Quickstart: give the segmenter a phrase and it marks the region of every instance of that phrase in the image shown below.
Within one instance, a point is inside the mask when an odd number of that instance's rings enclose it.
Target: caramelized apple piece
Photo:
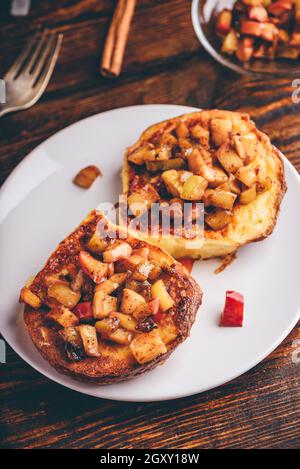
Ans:
[[[205,216],[205,223],[207,223],[213,230],[217,231],[222,229],[230,223],[232,219],[232,214],[228,211],[217,209],[216,211],[209,213]]]
[[[66,354],[69,360],[74,361],[81,361],[84,357],[84,352],[82,340],[80,335],[76,327],[67,327],[60,330],[59,334],[62,338],[65,344],[65,348]]]
[[[193,201],[202,199],[204,192],[207,187],[208,183],[206,179],[204,179],[204,177],[197,175],[191,175],[184,183],[182,189],[181,196],[183,199]]]
[[[180,197],[181,192],[182,188],[182,183],[180,182],[179,175],[180,172],[175,170],[170,170],[163,172],[161,176],[164,183],[169,193],[176,197]]]
[[[272,42],[278,34],[278,30],[276,26],[272,23],[265,22],[263,23],[259,23],[254,21],[244,20],[241,22],[240,33],[243,35],[247,35],[256,37],[260,37],[267,41]]]
[[[61,304],[67,307],[68,308],[72,309],[76,306],[80,299],[81,295],[79,292],[74,292],[68,285],[61,283],[57,282],[59,283],[54,283],[48,287],[48,296],[55,299]]]
[[[155,160],[156,152],[152,144],[147,144],[135,150],[128,156],[128,160],[133,163],[137,165],[141,165],[145,163],[147,161],[151,161]]]
[[[300,35],[299,31],[297,34],[297,32],[293,32],[291,36],[290,43],[289,41],[290,46],[299,47],[300,45]]]
[[[112,276],[107,280],[103,282],[96,286],[95,291],[95,293],[100,293],[101,291],[102,296],[109,295],[114,292],[117,288],[125,282],[127,275],[127,273],[117,273]]]
[[[149,316],[153,316],[157,314],[159,309],[160,303],[160,299],[157,297],[146,303],[141,305],[137,308],[135,309],[132,316],[138,320],[141,320]]]
[[[272,15],[278,17],[282,16],[286,11],[290,11],[293,7],[292,1],[288,0],[278,0],[270,5],[268,8],[268,12]]]
[[[210,182],[209,183],[209,187],[215,188],[221,185],[222,184],[226,183],[227,179],[228,181],[228,177],[227,174],[220,168],[215,166],[213,167],[214,175],[214,180]]]
[[[204,201],[205,205],[209,206],[213,206],[227,210],[231,210],[232,209],[237,196],[237,195],[230,192],[229,191],[221,190],[215,189],[217,190],[208,189],[205,193],[204,197]]]
[[[149,362],[153,360],[159,356],[167,352],[167,348],[161,338],[156,328],[150,332],[138,334],[132,341],[130,345],[130,349],[136,360],[139,364],[143,364]]]
[[[100,261],[91,256],[87,251],[81,251],[79,254],[79,263],[84,272],[96,283],[99,284],[102,280],[107,274],[108,267],[107,264]]]
[[[230,192],[235,193],[233,194],[239,195],[241,191],[239,182],[238,181],[235,177],[234,175],[230,174],[228,180],[228,185]]]
[[[182,158],[172,158],[172,159],[161,161],[156,161],[146,162],[146,167],[149,172],[166,171],[164,170],[175,169],[181,169],[185,167],[185,160]]]
[[[294,12],[295,17],[295,21],[298,23],[300,23],[300,0],[294,0],[295,10],[295,14]]]
[[[261,175],[259,175],[258,180],[256,185],[257,193],[261,193],[269,190],[272,186],[272,181],[270,177],[265,177]]]
[[[120,242],[116,242],[105,250],[103,254],[103,258],[104,262],[109,262],[107,263],[113,262],[130,257],[132,250],[131,246],[128,243],[119,241]]]
[[[232,173],[234,174],[239,168],[243,166],[243,163],[241,159],[237,154],[230,146],[229,144],[225,143],[223,143],[216,152],[215,155],[220,163],[227,173]]]
[[[213,169],[205,163],[203,158],[199,149],[195,148],[190,154],[187,158],[188,160],[188,164],[189,168],[194,174],[199,175],[205,178],[208,182],[209,183],[214,181],[215,177],[215,173]]]
[[[117,298],[113,297],[114,296],[107,295],[103,296],[102,292],[97,292],[94,294],[93,303],[93,314],[94,318],[99,319],[106,318],[109,314],[109,313],[113,312],[117,310]]]
[[[227,119],[220,119],[216,118],[211,120],[211,124],[212,140],[214,144],[218,147],[229,140],[231,134],[232,128],[232,124],[231,120]]]
[[[79,320],[77,316],[70,311],[69,309],[64,306],[59,306],[52,308],[52,310],[47,314],[47,318],[52,320],[63,327],[73,327],[79,324]]]
[[[205,147],[209,147],[210,134],[209,130],[206,129],[199,124],[197,124],[191,129],[191,133],[194,138],[199,140],[200,144],[204,146]]]
[[[221,51],[230,55],[234,53],[238,48],[238,37],[236,32],[234,31],[236,30],[231,29],[228,33],[223,40]]]
[[[245,205],[250,203],[251,202],[256,199],[257,194],[256,189],[256,185],[254,185],[251,187],[241,192],[239,199],[240,203]]]
[[[93,357],[99,357],[100,355],[98,348],[98,341],[95,327],[90,325],[80,325],[78,328],[83,344],[86,355]]]
[[[139,216],[150,208],[151,208],[151,205],[159,200],[159,195],[155,189],[150,183],[145,186],[140,188],[128,196],[128,205],[131,211],[135,216]]]
[[[180,121],[176,128],[176,133],[178,138],[186,138],[189,134],[189,130],[185,123]]]
[[[253,43],[253,39],[251,38],[242,38],[239,40],[238,47],[236,53],[237,58],[241,61],[244,62],[248,62],[251,58],[253,56],[254,50]]]
[[[95,232],[89,241],[88,241],[87,245],[88,249],[95,253],[102,253],[108,245],[108,242],[102,238],[96,233]]]
[[[145,303],[145,299],[138,293],[132,290],[125,288],[124,287],[121,305],[121,311],[126,314],[131,314],[140,306]]]
[[[90,165],[79,171],[79,172],[75,177],[73,181],[74,184],[80,187],[85,189],[90,188],[93,183],[98,176],[101,175],[101,171],[96,166],[92,165]]]
[[[232,141],[235,149],[240,158],[247,164],[253,161],[257,157],[258,153],[258,144],[256,136],[252,133],[248,133],[243,135],[237,135],[233,136]]]
[[[263,22],[268,21],[268,13],[265,7],[261,5],[257,5],[259,6],[250,6],[248,12],[248,16],[250,20],[258,21],[259,22]]]
[[[147,280],[150,274],[154,267],[154,266],[151,262],[147,261],[145,262],[143,262],[138,265],[133,272],[132,277],[135,280],[143,282],[143,281]]]
[[[42,303],[39,297],[30,291],[30,289],[26,287],[21,288],[20,297],[19,301],[27,304],[31,307],[35,309],[39,308],[40,307]]]
[[[136,332],[137,321],[130,315],[121,313],[119,312],[114,312],[110,314],[110,317],[118,319],[119,323],[122,328],[132,332]]]
[[[143,263],[144,259],[140,256],[136,254],[132,254],[129,258],[118,261],[116,268],[118,272],[134,271],[139,265],[139,264]]]
[[[221,35],[226,35],[229,31],[231,26],[232,20],[232,13],[229,9],[225,9],[219,13],[217,17],[216,24],[216,31]]]
[[[246,186],[250,187],[255,184],[256,180],[256,173],[255,169],[250,167],[245,166],[238,169],[239,170],[235,173],[235,177]]]
[[[117,330],[110,334],[109,339],[110,340],[117,343],[121,345],[129,345],[131,342],[133,338],[133,333],[120,327]]]
[[[83,274],[82,270],[79,270],[71,282],[71,284],[70,285],[72,290],[76,292],[80,292],[82,288],[83,284]]]
[[[151,292],[153,299],[158,298],[159,300],[160,308],[162,312],[164,312],[168,310],[174,306],[174,301],[169,294],[163,281],[163,280],[160,279],[155,282],[151,287]]]
[[[110,316],[106,318],[105,318],[100,321],[97,321],[95,324],[96,331],[100,334],[102,338],[106,339],[109,338],[110,334],[111,334],[119,328],[120,324],[120,322],[118,318],[114,316]]]

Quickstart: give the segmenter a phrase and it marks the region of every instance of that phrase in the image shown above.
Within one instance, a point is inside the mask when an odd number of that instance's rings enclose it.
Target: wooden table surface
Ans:
[[[234,75],[219,67],[200,47],[193,32],[190,15],[190,2],[186,0],[139,0],[127,48],[123,72],[119,79],[112,81],[100,77],[97,71],[104,39],[116,2],[109,0],[56,0],[32,1],[30,17],[13,19],[9,14],[8,1],[1,1],[0,25],[0,76],[11,63],[25,40],[31,36],[37,25],[48,26],[64,33],[63,46],[55,72],[45,93],[34,107],[26,111],[9,115],[1,119],[0,132],[0,180],[1,184],[27,153],[48,137],[68,125],[90,115],[122,106],[146,103],[172,103],[204,107],[218,107],[247,110],[261,129],[267,132],[275,143],[300,171],[300,106],[292,102],[291,78],[269,82],[258,80],[251,82]],[[7,365],[0,365],[1,377],[0,386],[1,396],[0,431],[1,447],[8,448],[218,448],[294,448],[300,445],[300,409],[299,364],[292,363],[293,342],[300,337],[299,324],[277,349],[266,359],[252,370],[224,386],[202,394],[169,402],[140,404],[113,402],[80,395],[48,380],[35,371],[8,348]]]

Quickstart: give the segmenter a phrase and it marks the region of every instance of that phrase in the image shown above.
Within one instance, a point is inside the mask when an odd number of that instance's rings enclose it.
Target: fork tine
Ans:
[[[25,68],[22,69],[22,73],[29,73],[34,70],[33,69],[36,64],[38,58],[43,46],[44,46],[46,40],[48,35],[49,31],[48,29],[45,29],[42,34],[36,46],[30,59],[26,65]]]
[[[62,42],[63,36],[62,32],[57,36],[52,36],[56,41],[55,45],[48,58],[48,62],[46,67],[39,77],[39,74],[42,69],[39,62],[38,68],[41,70],[37,74],[37,68],[35,71],[36,76],[38,79],[34,84],[34,88],[37,93],[34,102],[36,102],[42,94],[47,86],[49,82],[53,72],[58,57]],[[44,62],[45,64],[45,59]]]
[[[30,52],[36,41],[40,33],[37,31],[34,35],[33,37],[27,44],[23,50],[17,58],[11,67],[5,75],[4,78],[6,81],[14,79],[18,73],[19,73],[24,62],[28,57]]]
[[[31,75],[30,76],[32,79],[32,83],[34,83],[39,77],[42,71],[44,66],[47,65],[47,61],[50,63],[51,60],[57,44],[59,38],[60,37],[55,34],[53,34],[49,36],[49,40],[47,44],[39,58]]]

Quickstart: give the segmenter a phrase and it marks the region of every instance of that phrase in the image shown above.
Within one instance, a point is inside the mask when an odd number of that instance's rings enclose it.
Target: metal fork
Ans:
[[[0,117],[10,112],[26,109],[34,105],[42,95],[46,88],[52,75],[58,56],[62,41],[63,35],[49,32],[45,29],[42,33],[38,32],[33,37],[5,75],[4,78],[6,93],[5,103],[0,105]]]

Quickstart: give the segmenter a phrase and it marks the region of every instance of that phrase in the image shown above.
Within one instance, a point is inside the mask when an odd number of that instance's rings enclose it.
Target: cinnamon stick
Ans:
[[[100,73],[105,76],[111,77],[115,77],[119,75],[121,71],[123,60],[127,39],[129,32],[132,18],[135,10],[136,0],[118,0],[118,2],[113,17],[105,43],[101,62]]]

